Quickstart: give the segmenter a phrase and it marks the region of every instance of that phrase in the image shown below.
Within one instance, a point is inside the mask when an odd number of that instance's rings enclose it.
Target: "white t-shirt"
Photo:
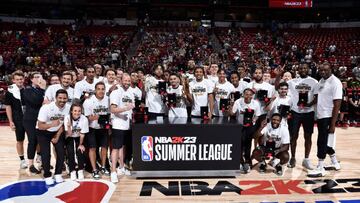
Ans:
[[[134,94],[129,87],[126,91],[121,87],[116,90],[113,91],[110,95],[110,105],[115,105],[122,108],[131,103],[135,105],[135,101]],[[130,121],[132,118],[132,110],[131,110],[115,114],[111,114],[112,123],[112,127],[113,129],[122,130],[129,130],[130,128]]]
[[[208,106],[208,94],[209,94],[213,93],[214,85],[212,82],[206,79],[204,79],[200,82],[198,82],[195,80],[189,83],[189,90],[193,97],[193,102],[191,115],[196,116],[200,116],[200,108],[203,106]]]
[[[137,86],[133,87],[130,86],[130,88],[134,95],[134,98],[137,100],[141,100],[142,96],[142,91]]]
[[[116,85],[116,83],[114,82],[111,84],[108,83],[107,80],[103,83],[105,84],[105,88],[107,96],[109,96],[109,92],[110,88],[114,85]]]
[[[279,112],[279,108],[282,104],[283,105],[291,107],[291,97],[289,96],[284,97],[286,98],[277,97],[272,103],[270,109],[271,107],[270,114],[270,118],[272,114],[277,113],[281,113]],[[287,118],[282,118],[281,123],[283,125],[288,126],[287,122]]]
[[[145,82],[146,100],[146,107],[148,107],[148,111],[152,113],[165,113],[165,106],[162,99],[161,95],[158,92],[158,83],[164,80],[159,80],[154,77],[151,76],[151,77],[146,78]]]
[[[207,78],[209,80],[215,84],[217,83],[219,79],[217,75],[213,76],[212,75],[208,75]]]
[[[242,96],[244,91],[247,87],[248,89],[248,85],[249,83],[245,81],[241,80],[240,82],[239,80],[239,85],[237,87],[233,87],[235,88],[235,91],[239,91],[241,94]]]
[[[289,132],[287,127],[282,125],[279,125],[279,127],[275,129],[272,128],[271,123],[269,123],[261,130],[261,134],[264,136],[263,138],[265,142],[271,140],[275,142],[275,148],[279,148],[282,146],[280,145],[288,144],[290,143],[290,139]]]
[[[219,89],[215,95],[214,108],[214,115],[217,116],[224,116],[223,113],[220,108],[220,99],[229,99],[230,94],[235,91],[235,88],[230,82],[226,81],[225,83],[221,84],[218,81],[215,85],[215,88]]]
[[[89,83],[84,79],[75,84],[74,91],[74,98],[76,99],[80,99],[81,95],[82,97],[83,92],[94,93],[95,91],[96,79],[93,80],[95,81],[91,84]]]
[[[89,123],[87,118],[83,115],[81,115],[79,119],[75,121],[76,120],[72,120],[72,133],[70,137],[80,137],[80,134],[85,134],[89,132]],[[70,121],[70,115],[66,115],[64,121],[64,127],[65,133],[67,132],[68,128],[68,124]]]
[[[247,88],[254,89],[252,88],[256,89],[256,91],[262,90],[266,90],[267,92],[267,96],[268,98],[272,98],[273,97],[275,93],[275,89],[274,86],[266,82],[258,83],[256,81],[252,81],[248,84]],[[265,106],[264,102],[259,102],[261,107],[261,115],[268,113],[264,110]],[[256,95],[257,94],[254,94],[254,98]]]
[[[64,89],[61,84],[53,84],[55,85],[50,85],[46,90],[45,94],[45,98],[50,102],[55,101],[56,97],[56,92],[60,89]],[[64,90],[66,90],[68,94],[68,103],[71,104],[73,100],[74,96],[74,90],[71,86]]]
[[[89,99],[85,100],[83,106],[84,110],[84,114],[85,116],[96,115],[106,115],[110,113],[109,106],[109,99],[106,95],[102,100],[97,99],[95,95],[92,95]],[[89,127],[95,129],[100,129],[100,125],[98,124],[98,120],[94,120],[89,122]]]
[[[257,117],[261,115],[261,111],[259,102],[256,100],[252,99],[250,103],[248,104],[244,102],[244,98],[237,99],[234,103],[232,110],[233,113],[237,115],[237,120],[241,123],[239,124],[243,124],[244,119],[244,115],[245,109],[250,109],[254,110],[254,118],[255,116]]]
[[[308,103],[309,103],[313,100],[315,88],[318,82],[313,78],[309,76],[305,77],[307,78],[295,78],[288,81],[289,88],[289,92],[291,96],[292,102],[291,110],[292,110],[298,113],[308,113],[314,111],[314,107],[306,107],[300,108],[297,104],[299,100],[299,93],[307,93],[308,95]]]
[[[169,94],[175,93],[176,95],[176,106],[174,107],[170,107],[168,111],[168,116],[169,118],[178,117],[187,117],[187,113],[185,100],[182,96],[183,87],[184,86],[180,85],[175,89],[171,86],[170,85],[167,89],[167,93],[171,93]]]
[[[47,123],[45,124],[49,124],[54,120],[60,119],[60,125],[58,126],[47,129],[47,131],[52,132],[57,132],[63,124],[65,116],[69,114],[70,106],[70,105],[66,103],[64,107],[61,110],[55,103],[55,101],[48,104],[43,105],[40,109],[38,116],[38,121],[45,122]],[[38,125],[36,127],[38,130]]]
[[[332,116],[332,111],[334,106],[333,104],[333,100],[342,100],[342,94],[343,94],[341,81],[335,76],[331,75],[328,79],[324,80],[323,77],[319,82],[316,87],[315,93],[319,94],[318,95],[317,106],[317,117],[318,119],[327,118],[331,118]]]

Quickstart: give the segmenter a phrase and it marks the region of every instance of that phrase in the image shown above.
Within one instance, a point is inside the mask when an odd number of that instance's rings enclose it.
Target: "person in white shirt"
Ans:
[[[190,90],[185,90],[184,86],[180,84],[180,77],[175,73],[171,73],[170,76],[169,81],[170,79],[170,85],[167,89],[167,94],[175,94],[176,100],[174,104],[170,104],[173,106],[169,106],[169,110],[168,114],[169,118],[180,117],[188,118],[186,117],[188,117],[187,113],[186,104],[188,96],[190,96],[189,91]],[[188,93],[186,95],[185,91],[186,92]],[[169,102],[168,105],[170,105]]]
[[[81,104],[82,103],[86,100],[85,99],[91,98],[89,97],[94,94],[96,81],[94,81],[95,73],[95,68],[91,66],[87,66],[86,71],[85,69],[86,77],[86,78],[76,83],[74,89],[74,99],[80,100]]]
[[[246,88],[247,88],[248,82],[244,81],[245,80],[240,80],[240,74],[236,71],[234,71],[231,73],[230,80],[233,85],[235,89],[235,91],[238,91],[241,95]]]
[[[278,93],[279,95],[274,100],[272,99],[270,104],[266,107],[266,110],[269,111],[270,115],[270,116],[275,113],[279,113],[282,117],[281,124],[287,127],[288,127],[288,119],[290,116],[291,99],[290,96],[287,95],[288,91],[288,83],[284,82],[281,82],[279,86]],[[287,109],[287,111],[283,111],[286,109]]]
[[[280,176],[283,174],[283,165],[287,163],[289,159],[289,155],[288,151],[289,149],[290,139],[289,132],[287,127],[280,124],[282,118],[280,114],[274,113],[271,118],[271,122],[267,124],[260,132],[261,136],[259,140],[259,148],[255,149],[252,156],[260,163],[259,168],[260,173],[265,173],[267,166],[265,161],[266,157],[270,155],[273,159],[269,162],[275,169],[275,173]]]
[[[316,87],[316,93],[318,94],[317,101],[317,119],[318,133],[317,150],[318,164],[316,168],[308,173],[308,176],[315,177],[321,177],[325,175],[324,160],[327,154],[331,157],[331,165],[326,167],[337,170],[340,170],[340,165],[336,158],[335,151],[335,145],[336,141],[335,132],[335,127],[338,113],[340,109],[342,98],[342,84],[340,80],[335,76],[332,73],[331,65],[327,62],[325,62],[319,66],[319,73],[322,78],[321,79]]]
[[[245,173],[249,173],[252,164],[250,154],[251,156],[251,142],[255,132],[256,132],[256,128],[255,124],[258,118],[261,114],[260,105],[258,101],[253,99],[254,93],[252,89],[248,88],[243,91],[243,98],[237,99],[229,110],[231,115],[236,115],[238,120],[241,125],[243,125],[241,137],[242,140],[241,145],[240,166],[240,170]]]
[[[214,109],[214,97],[213,95],[214,83],[213,83],[207,79],[204,79],[204,75],[205,73],[203,68],[201,67],[196,67],[194,71],[195,78],[196,79],[189,83],[189,91],[191,95],[192,96],[188,98],[191,103],[192,103],[192,107],[191,116],[196,117],[201,117],[201,111],[200,113],[201,107],[209,107],[208,118],[212,118],[213,113]]]
[[[247,87],[251,89],[255,92],[255,98],[260,104],[260,106],[261,114],[257,120],[256,127],[257,131],[260,131],[262,123],[265,122],[266,118],[268,112],[265,109],[268,104],[269,104],[271,97],[272,99],[275,95],[275,90],[274,86],[273,86],[268,83],[263,81],[263,69],[261,68],[256,68],[254,72],[253,77],[254,80],[249,83]],[[267,94],[263,96],[267,97],[265,98],[260,98],[260,93],[263,92]],[[258,142],[258,139],[259,138],[255,137],[255,146]]]
[[[105,73],[105,77],[104,81],[106,88],[106,95],[109,96],[111,91],[114,89],[117,84],[116,77],[116,73],[115,69],[109,68],[110,69],[106,69]]]
[[[309,159],[312,143],[312,137],[314,126],[315,119],[314,106],[316,102],[316,95],[314,91],[318,81],[308,75],[309,71],[309,65],[306,63],[301,63],[298,69],[298,72],[300,76],[299,78],[295,78],[289,81],[288,80],[289,89],[289,93],[291,96],[291,119],[289,119],[289,126],[291,138],[291,158],[287,167],[291,168],[295,167],[296,163],[296,153],[297,141],[299,134],[300,126],[303,125],[305,144],[305,156],[301,165],[307,169],[312,169],[313,167]],[[302,104],[301,99],[299,98],[301,94],[306,96],[306,104]]]
[[[71,105],[69,115],[65,116],[64,121],[64,129],[66,137],[65,144],[66,142],[66,146],[70,175],[70,179],[73,180],[84,180],[84,172],[83,174],[85,155],[84,138],[86,133],[88,133],[89,129],[88,120],[82,113],[82,106],[76,103]],[[77,160],[78,171],[75,170],[76,162],[75,160]]]
[[[217,73],[219,69],[218,65],[216,64],[211,64],[209,70],[210,74],[208,76],[207,74],[207,79],[214,83],[215,85],[216,81],[217,83],[219,79]]]
[[[165,112],[165,106],[163,102],[163,98],[161,94],[159,92],[159,82],[164,82],[163,77],[164,68],[160,65],[155,65],[153,70],[154,76],[150,76],[145,79],[145,87],[146,97],[145,101],[146,103],[146,107],[148,107],[149,117],[150,119],[154,119],[158,116],[164,116]]]
[[[74,89],[70,86],[72,82],[72,74],[68,71],[64,71],[61,77],[61,84],[50,85],[46,90],[45,94],[44,103],[49,103],[53,101],[55,101],[55,95],[57,91],[57,90],[62,89],[66,90],[68,94],[68,104],[71,104],[74,96]]]
[[[224,116],[224,114],[230,104],[228,101],[228,106],[227,106],[223,109],[221,108],[224,108],[220,106],[220,103],[221,99],[228,99],[229,102],[230,100],[230,94],[233,92],[235,92],[235,88],[230,82],[226,81],[226,74],[224,70],[222,69],[221,68],[218,72],[218,78],[219,78],[218,82],[215,83],[215,87],[213,91],[215,104],[214,105],[214,116]]]
[[[101,150],[100,158],[101,160],[101,165],[100,172],[104,175],[109,175],[110,173],[105,167],[107,155],[108,141],[109,133],[105,123],[110,123],[109,98],[105,94],[105,84],[102,82],[98,82],[95,86],[95,94],[85,101],[83,105],[84,111],[84,115],[88,118],[89,122],[89,132],[86,136],[86,142],[89,149],[89,158],[91,163],[92,169],[92,175],[94,179],[100,178],[99,172],[96,165],[96,151],[100,146]],[[104,123],[100,123],[100,116],[105,117]]]
[[[139,79],[137,71],[132,71],[130,75],[131,79],[131,84],[130,89],[133,91],[135,99],[138,100],[142,100],[143,91],[142,93],[142,91],[138,86]]]
[[[103,71],[103,67],[99,64],[95,64],[94,66],[95,70],[95,78],[94,76],[95,83],[99,82],[104,80],[104,77],[102,75]]]
[[[54,184],[54,180],[51,176],[50,167],[50,143],[52,143],[55,149],[57,155],[56,158],[55,174],[54,176],[56,183],[64,182],[61,175],[64,162],[64,130],[63,125],[64,117],[69,114],[70,107],[67,103],[68,98],[66,90],[61,89],[56,92],[56,101],[46,104],[41,107],[38,116],[37,127],[37,138],[41,149],[42,165],[44,171],[43,175],[45,179],[45,182],[48,186]]]
[[[111,137],[112,143],[111,160],[112,160],[110,180],[114,183],[118,183],[118,179],[117,175],[123,174],[130,175],[130,173],[124,166],[124,155],[123,150],[125,136],[131,136],[130,123],[132,116],[132,110],[135,106],[135,100],[133,92],[130,89],[131,80],[128,74],[124,73],[123,77],[121,82],[122,86],[110,94],[110,109],[112,117],[112,133]],[[119,161],[120,168],[116,171],[116,166]]]

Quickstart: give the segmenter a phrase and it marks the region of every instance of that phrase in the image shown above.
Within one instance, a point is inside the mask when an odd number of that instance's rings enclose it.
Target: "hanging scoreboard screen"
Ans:
[[[269,0],[269,7],[272,8],[311,8],[313,6],[312,1],[313,0]]]

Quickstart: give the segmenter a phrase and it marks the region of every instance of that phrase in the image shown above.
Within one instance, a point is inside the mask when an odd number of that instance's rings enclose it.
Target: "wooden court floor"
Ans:
[[[360,128],[352,128],[345,129],[336,128],[337,140],[336,150],[338,158],[341,162],[342,169],[339,171],[330,171],[326,177],[320,178],[307,178],[306,173],[301,166],[301,164],[304,153],[302,131],[299,137],[297,155],[297,167],[292,169],[286,168],[283,176],[279,177],[270,171],[264,174],[259,174],[258,170],[252,170],[249,174],[232,177],[202,178],[180,179],[181,178],[169,179],[163,179],[159,178],[149,179],[137,179],[133,177],[121,177],[110,199],[110,202],[224,202],[319,202],[323,203],[334,202],[360,202]],[[19,170],[19,159],[16,153],[14,132],[8,127],[0,126],[0,186],[12,182],[27,179],[41,178],[41,175],[29,175],[28,170]],[[314,165],[317,163],[316,152],[317,129],[313,135],[313,146],[310,157]],[[86,174],[86,178],[91,179],[90,174]],[[109,177],[104,177],[105,180],[109,180]],[[64,173],[64,178],[68,178]],[[331,161],[327,158],[327,162]]]

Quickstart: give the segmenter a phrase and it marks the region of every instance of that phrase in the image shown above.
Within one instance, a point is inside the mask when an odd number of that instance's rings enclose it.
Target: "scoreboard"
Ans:
[[[312,0],[269,0],[269,7],[272,8],[310,8],[314,5],[312,5]]]

